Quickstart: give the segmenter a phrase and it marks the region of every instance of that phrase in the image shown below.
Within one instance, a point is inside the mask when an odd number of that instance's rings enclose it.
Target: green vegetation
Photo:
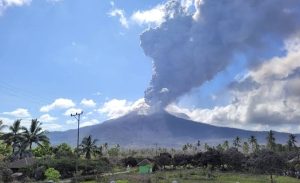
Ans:
[[[17,120],[9,127],[7,133],[0,132],[0,181],[11,182],[17,179],[27,182],[33,182],[47,180],[52,180],[57,182],[61,179],[68,179],[74,181],[90,183],[97,182],[108,182],[113,179],[118,183],[132,183],[153,182],[166,183],[175,180],[181,183],[208,182],[215,183],[238,182],[243,183],[254,182],[289,183],[300,182],[295,178],[300,178],[300,168],[299,147],[296,146],[296,135],[290,134],[285,145],[276,143],[276,138],[274,132],[270,131],[266,138],[267,142],[266,146],[258,144],[257,140],[255,136],[250,136],[249,139],[242,139],[238,136],[230,142],[226,140],[216,146],[211,146],[205,142],[202,148],[199,140],[195,143],[188,143],[183,145],[182,149],[170,149],[158,147],[155,149],[122,149],[119,144],[113,145],[106,143],[102,145],[97,144],[98,141],[90,136],[84,137],[78,149],[74,149],[70,145],[63,143],[56,146],[52,146],[47,136],[47,132],[42,129],[42,123],[35,119],[33,119],[29,128],[26,128],[21,125],[21,120]],[[138,171],[144,166],[141,162],[146,162],[151,165],[151,170],[144,174]],[[7,127],[0,120],[0,131]],[[12,174],[18,172],[23,173],[19,177],[14,174],[17,177],[12,177]]]
[[[45,175],[47,180],[51,180],[55,182],[59,181],[59,180],[61,176],[59,172],[60,171],[58,171],[53,168],[49,168],[45,171]]]

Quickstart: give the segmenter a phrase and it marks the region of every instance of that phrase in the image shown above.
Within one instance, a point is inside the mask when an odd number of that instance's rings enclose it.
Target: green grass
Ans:
[[[200,183],[198,182],[205,183],[270,183],[270,178],[266,175],[254,175],[250,174],[238,173],[230,172],[232,173],[214,172],[213,174],[213,178],[208,179],[204,171],[200,169],[193,169],[191,170],[181,170],[163,172],[159,172],[154,174],[148,175],[140,175],[135,173],[124,175],[114,176],[115,180],[119,183],[139,183],[148,182],[150,178],[152,183],[170,183],[174,180],[176,180],[180,183]],[[299,183],[300,180],[294,178],[288,177],[278,176],[274,176],[275,183]],[[95,181],[83,182],[86,183],[96,183]]]

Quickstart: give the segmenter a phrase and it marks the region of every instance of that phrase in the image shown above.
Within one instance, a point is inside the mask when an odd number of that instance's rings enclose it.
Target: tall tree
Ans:
[[[248,141],[249,141],[249,143],[251,146],[251,151],[253,152],[257,152],[258,149],[258,145],[257,140],[255,136],[251,135]]]
[[[270,130],[267,135],[267,145],[268,149],[273,150],[275,150],[276,142],[275,141],[274,132],[271,130]]]
[[[229,148],[229,143],[226,139],[223,144],[224,145],[222,145],[224,150],[228,150]]]
[[[1,138],[7,146],[12,146],[13,153],[14,153],[16,149],[19,145],[19,144],[22,139],[21,131],[22,129],[21,124],[21,120],[17,120],[10,126],[9,127],[9,132],[4,134]]]
[[[87,159],[91,159],[92,154],[94,155],[100,152],[99,151],[99,150],[96,144],[98,140],[96,139],[92,139],[92,137],[90,134],[88,137],[84,137],[80,145],[80,151],[85,154],[85,158]]]
[[[28,129],[24,127],[22,128],[24,131],[22,134],[24,138],[25,139],[21,142],[23,143],[25,148],[29,146],[30,151],[31,150],[33,144],[37,144],[38,146],[42,146],[42,143],[49,143],[49,139],[46,134],[47,132],[43,130],[41,126],[43,124],[36,119],[32,119],[31,124],[29,129]]]
[[[296,148],[297,147],[296,144],[297,140],[296,142],[296,135],[292,134],[291,135],[290,133],[289,138],[287,142],[288,150],[290,151]]]
[[[237,148],[241,147],[240,143],[241,143],[240,137],[238,136],[234,139],[233,144],[233,145],[236,149]]]

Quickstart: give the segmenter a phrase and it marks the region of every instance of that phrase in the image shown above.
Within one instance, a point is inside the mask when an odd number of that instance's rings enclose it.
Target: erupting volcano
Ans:
[[[208,142],[221,141],[225,139],[230,140],[237,136],[247,138],[251,135],[255,135],[260,141],[264,140],[265,132],[254,132],[230,128],[217,127],[202,123],[192,121],[180,114],[181,119],[164,111],[167,106],[178,101],[179,97],[189,93],[193,89],[201,86],[212,79],[219,73],[225,70],[230,65],[242,57],[250,68],[269,59],[283,54],[282,48],[286,40],[299,34],[300,24],[300,11],[295,10],[300,6],[299,1],[289,0],[249,0],[245,1],[235,0],[196,0],[194,6],[186,7],[182,6],[180,1],[170,1],[163,5],[164,20],[160,25],[146,30],[140,35],[141,46],[146,56],[151,57],[153,64],[153,75],[149,86],[146,90],[144,97],[147,104],[128,114],[117,119],[110,120],[95,126],[82,128],[81,137],[91,134],[102,142],[117,143],[122,145],[139,146],[147,146],[156,143],[167,146],[176,146],[199,140]],[[76,131],[72,130],[65,132],[55,132],[50,134],[52,142],[59,143],[69,139],[72,144]],[[285,140],[287,135],[278,133],[277,138],[279,142]]]

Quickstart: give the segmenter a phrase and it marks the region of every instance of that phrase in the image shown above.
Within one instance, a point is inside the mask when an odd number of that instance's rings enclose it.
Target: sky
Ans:
[[[116,118],[145,106],[144,92],[148,88],[155,88],[157,83],[163,83],[165,78],[181,76],[187,81],[198,81],[184,88],[167,102],[166,110],[174,114],[185,113],[190,119],[215,125],[241,128],[251,130],[273,130],[296,133],[300,133],[300,71],[299,26],[293,26],[290,31],[281,30],[275,33],[283,36],[272,42],[265,39],[264,55],[260,53],[252,47],[256,47],[253,42],[246,45],[251,49],[236,49],[242,45],[234,43],[236,51],[230,51],[230,59],[215,70],[208,79],[199,80],[202,74],[206,75],[205,62],[200,65],[201,70],[191,72],[187,69],[187,73],[164,70],[162,58],[172,60],[172,57],[161,57],[157,54],[168,55],[169,48],[164,43],[173,41],[172,33],[180,38],[181,32],[172,32],[173,28],[184,28],[188,24],[172,11],[176,9],[162,0],[127,1],[121,0],[108,1],[102,0],[0,0],[0,118],[9,126],[15,119],[22,119],[24,125],[28,127],[31,119],[39,119],[43,124],[44,128],[50,131],[59,131],[76,128],[76,121],[69,114],[84,111],[81,126],[99,124],[108,119]],[[211,15],[204,10],[215,10],[207,5],[197,9],[202,3],[198,0],[183,0],[178,3],[184,10],[183,15],[196,22],[199,10],[203,11],[202,16]],[[171,81],[169,87],[158,87],[158,93],[168,92],[172,94],[172,87],[181,88],[182,83]],[[206,45],[202,52],[217,48],[218,53],[225,48],[214,45]],[[197,35],[206,31],[199,28],[197,22],[194,26]],[[226,39],[232,39],[225,26],[223,33]],[[175,44],[169,44],[173,47],[179,47],[175,52],[187,49]],[[257,33],[261,38],[269,30],[264,28],[261,34]],[[285,11],[300,13],[299,9]],[[160,30],[169,30],[165,36]],[[259,54],[264,56],[257,58],[252,55]],[[158,73],[157,80],[150,79]],[[193,44],[199,44],[196,36]],[[187,57],[178,54],[178,58]],[[183,68],[192,68],[183,64]],[[215,65],[221,63],[216,59]],[[298,25],[299,21],[291,22]],[[255,54],[246,53],[249,50]],[[257,61],[249,63],[251,59]],[[165,46],[160,47],[158,43]]]

